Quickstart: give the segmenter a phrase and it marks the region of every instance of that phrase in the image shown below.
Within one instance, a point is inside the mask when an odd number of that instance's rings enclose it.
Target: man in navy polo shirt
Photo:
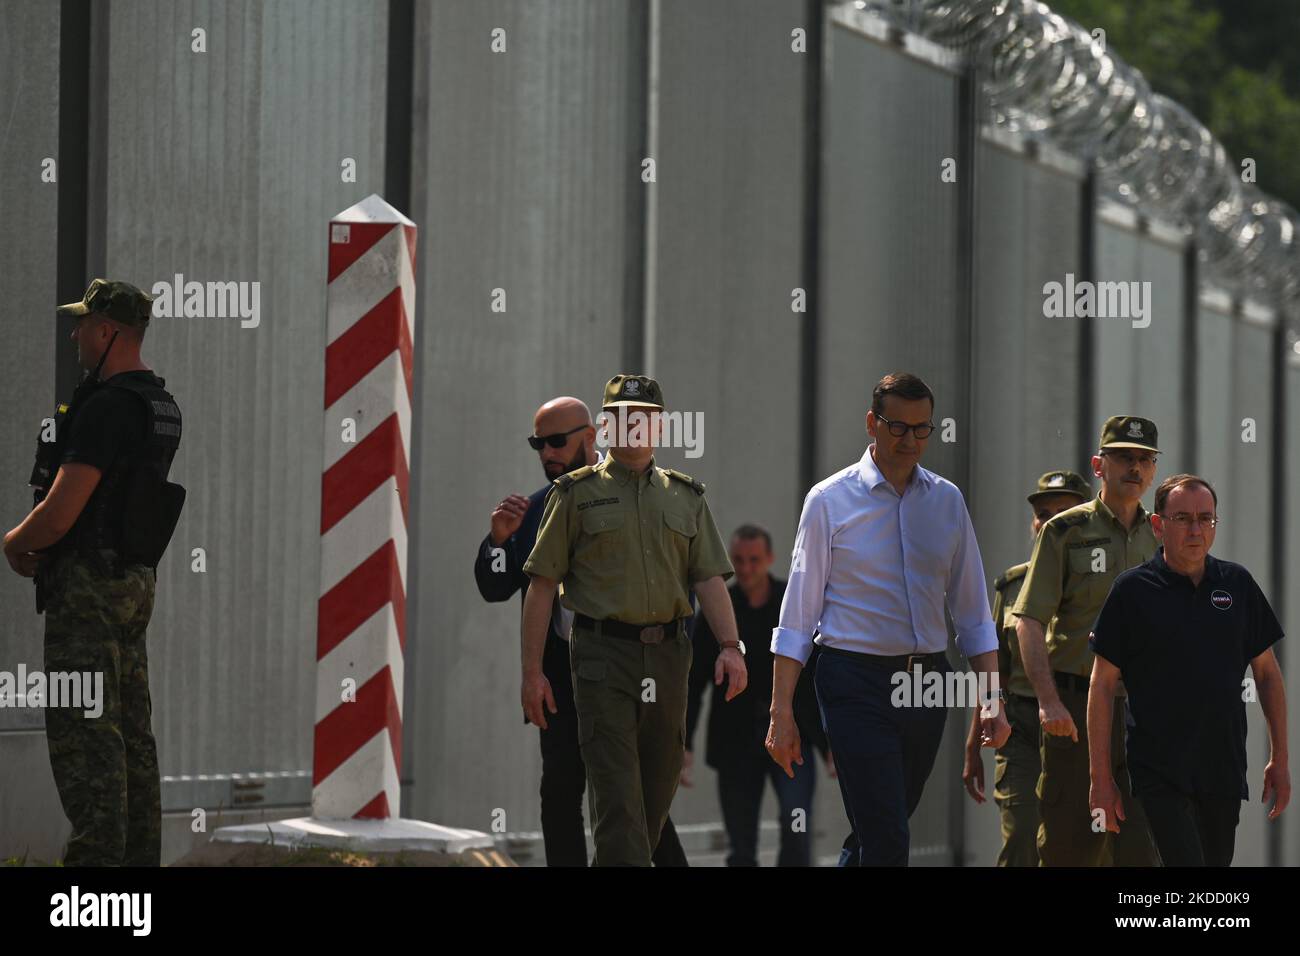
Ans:
[[[1118,575],[1089,637],[1095,656],[1087,708],[1091,777],[1090,806],[1114,833],[1124,821],[1123,806],[1111,769],[1109,749],[1113,698],[1121,677],[1129,694],[1128,760],[1133,792],[1142,804],[1164,866],[1226,866],[1231,864],[1241,801],[1248,799],[1244,673],[1249,663],[1269,731],[1271,755],[1264,772],[1262,801],[1274,800],[1268,819],[1277,819],[1290,797],[1284,680],[1271,647],[1284,633],[1260,588],[1245,567],[1209,555],[1215,537],[1217,496],[1205,479],[1185,474],[1167,478],[1157,489],[1151,526],[1163,546],[1150,561]]]

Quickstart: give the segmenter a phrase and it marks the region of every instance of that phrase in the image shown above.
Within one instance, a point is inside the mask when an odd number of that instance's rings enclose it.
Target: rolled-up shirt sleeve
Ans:
[[[815,489],[806,497],[798,526],[788,581],[781,607],[778,626],[773,631],[771,650],[775,654],[795,659],[804,665],[813,651],[813,637],[821,618],[830,563],[830,525],[825,499]]]
[[[961,506],[962,526],[952,560],[946,592],[946,602],[956,630],[956,639],[959,650],[969,659],[979,654],[998,650],[997,632],[990,613],[981,556],[972,523],[963,500]]]

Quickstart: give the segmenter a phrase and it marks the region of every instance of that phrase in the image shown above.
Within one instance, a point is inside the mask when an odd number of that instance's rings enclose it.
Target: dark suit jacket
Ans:
[[[531,579],[522,569],[535,544],[546,497],[552,486],[548,484],[531,495],[528,508],[521,524],[515,533],[502,544],[505,567],[504,571],[493,571],[492,545],[490,533],[480,543],[474,566],[475,579],[482,597],[489,602],[502,602],[508,600],[518,591],[523,599]],[[543,672],[550,683],[558,714],[575,714],[567,642],[556,632],[553,623],[549,626],[543,659]]]
[[[725,699],[727,684],[713,686],[713,675],[720,647],[702,611],[696,616],[693,640],[694,652],[689,681],[687,716],[687,749],[691,749],[706,686],[712,686],[712,699],[708,724],[705,760],[709,766],[720,770],[758,754],[769,760],[764,743],[770,720],[773,656],[770,650],[772,631],[777,625],[786,582],[770,576],[771,588],[768,602],[763,608],[751,608],[737,582],[728,586],[741,640],[746,644],[747,690],[728,703]],[[812,758],[814,749],[826,752],[827,746],[811,679],[818,649],[801,672],[794,699],[794,716],[802,741],[805,760]]]

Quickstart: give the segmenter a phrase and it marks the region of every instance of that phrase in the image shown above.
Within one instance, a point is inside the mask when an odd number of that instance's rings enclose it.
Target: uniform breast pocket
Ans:
[[[1114,553],[1105,544],[1073,546],[1069,552],[1069,568],[1071,573],[1078,581],[1076,596],[1081,597],[1085,603],[1096,605],[1101,603],[1107,595],[1110,585],[1119,569],[1115,565]]]
[[[580,557],[602,564],[612,563],[618,559],[623,535],[624,516],[620,513],[603,513],[597,512],[584,515],[582,521],[582,545]]]
[[[694,516],[672,512],[664,512],[663,544],[668,554],[675,555],[685,564],[689,557],[689,549],[691,541],[698,532],[698,525]]]

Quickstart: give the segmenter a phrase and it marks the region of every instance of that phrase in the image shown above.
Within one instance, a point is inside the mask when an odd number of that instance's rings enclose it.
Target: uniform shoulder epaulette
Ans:
[[[1060,513],[1049,520],[1049,524],[1054,528],[1062,530],[1074,527],[1087,522],[1093,517],[1094,512],[1080,504]]]
[[[580,468],[572,472],[564,474],[554,479],[553,485],[559,488],[560,492],[567,492],[573,484],[594,473],[594,466],[587,465]]]
[[[995,590],[1001,591],[1007,586],[1022,578],[1026,575],[1029,566],[1028,562],[1016,565],[1010,568],[995,580],[994,585]]]
[[[702,495],[705,493],[705,484],[692,477],[674,469],[664,469],[665,473],[671,477],[690,485],[697,494]]]

